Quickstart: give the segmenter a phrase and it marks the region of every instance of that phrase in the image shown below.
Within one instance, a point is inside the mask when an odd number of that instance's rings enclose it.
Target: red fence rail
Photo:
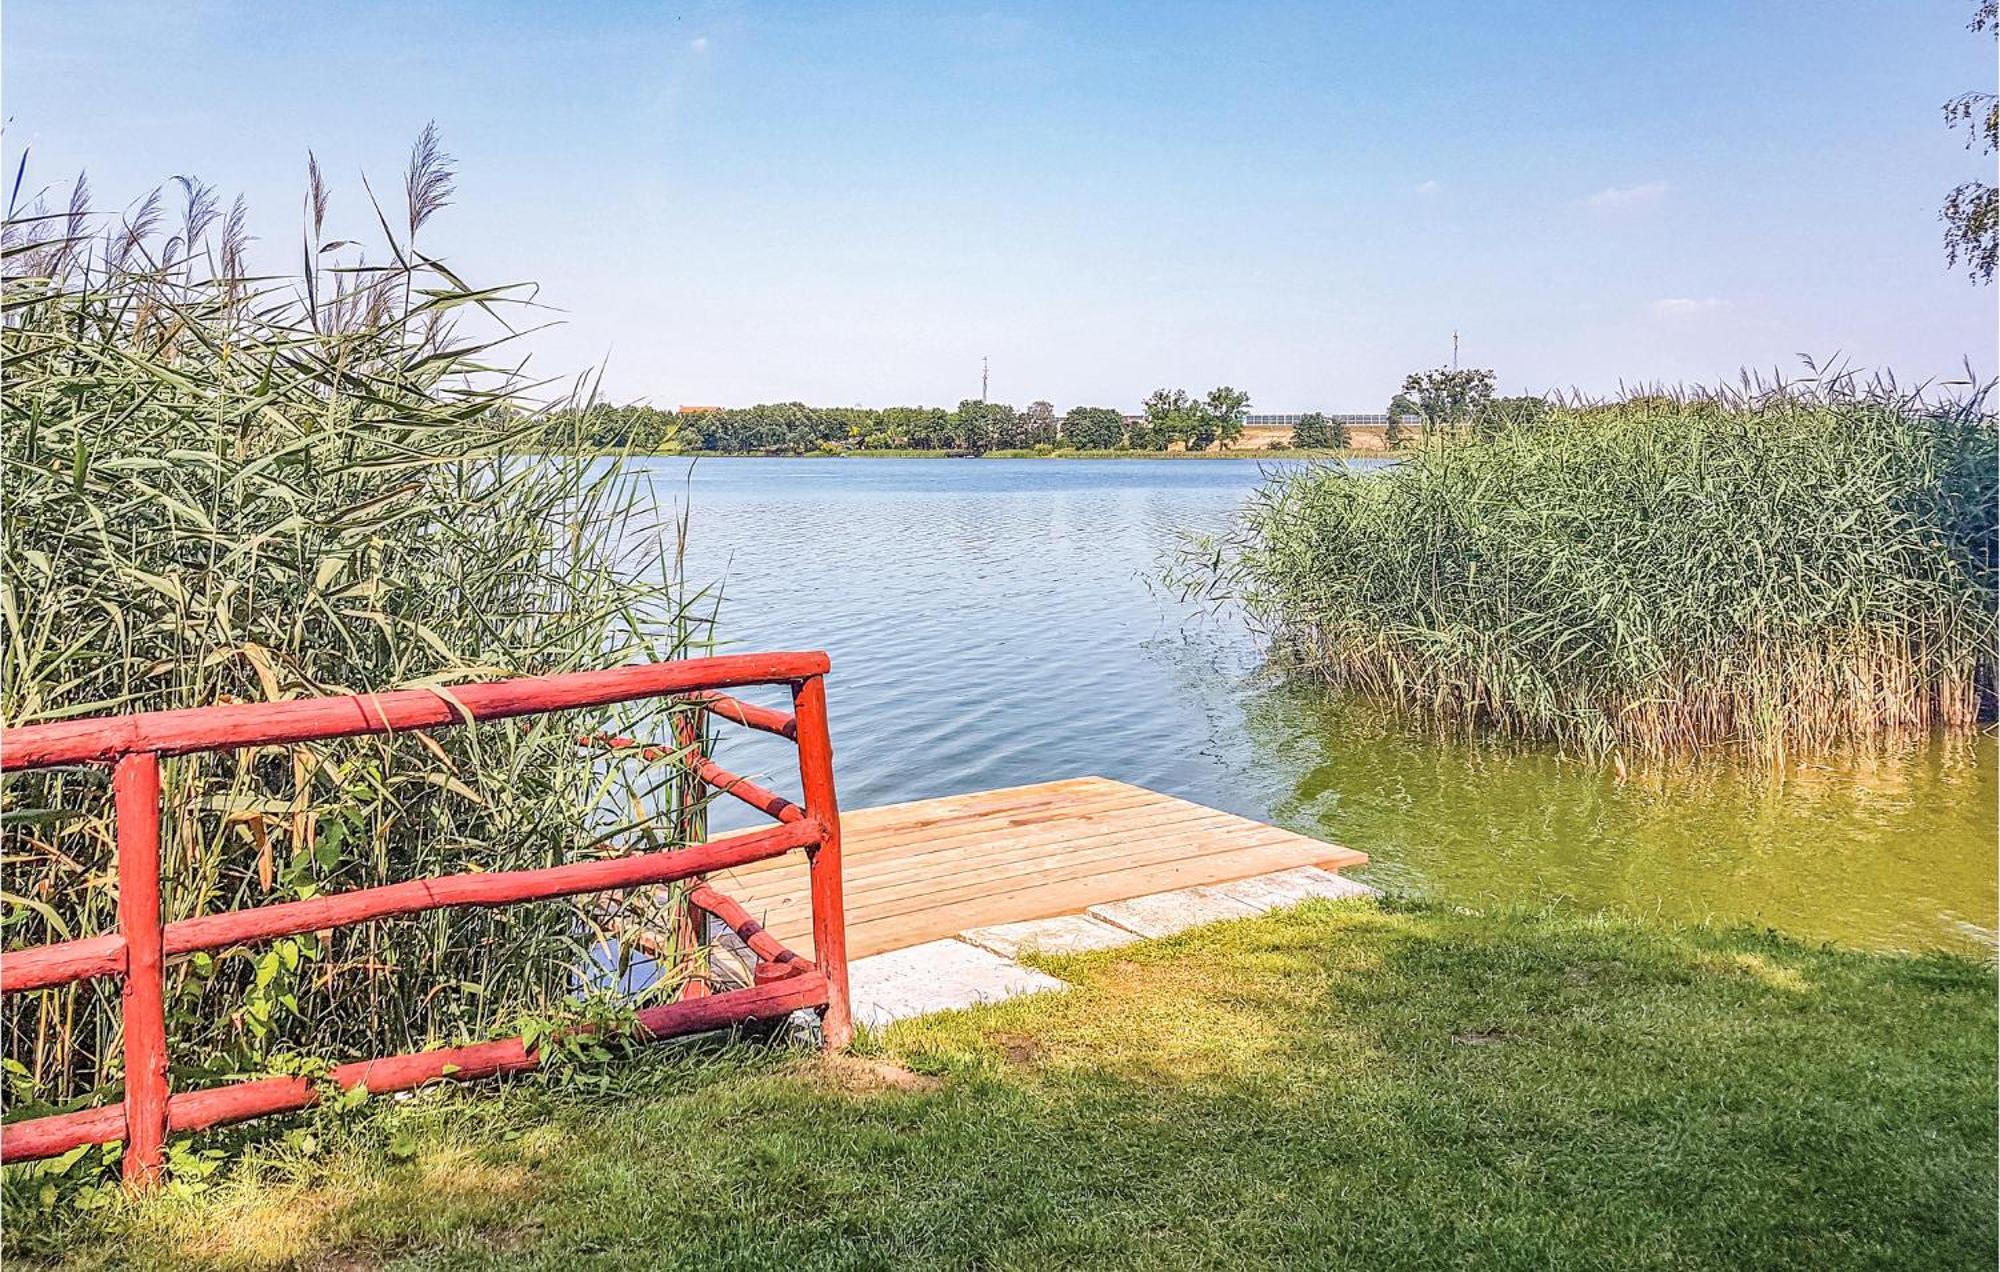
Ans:
[[[182,1093],[170,1091],[163,977],[167,958],[448,907],[497,905],[693,880],[690,903],[736,932],[759,957],[754,984],[645,1010],[636,1018],[642,1037],[664,1038],[770,1018],[803,1008],[822,1011],[826,1045],[843,1048],[850,1039],[839,824],[824,687],[825,653],[796,652],[713,657],[425,690],[220,706],[58,722],[0,730],[0,771],[95,763],[112,765],[117,837],[118,932],[8,952],[0,962],[0,994],[38,989],[96,977],[121,976],[126,1092],[122,1103],[0,1125],[0,1163],[44,1158],[87,1144],[123,1140],[125,1180],[140,1188],[158,1181],[167,1135],[309,1106],[319,1093],[303,1078],[277,1077]],[[682,848],[531,870],[441,876],[163,923],[160,884],[161,756],[443,727],[665,696],[679,697],[710,715],[792,740],[798,750],[801,804],[724,770],[696,748],[689,756],[695,777],[774,816],[779,825]],[[707,873],[796,851],[808,855],[815,960],[808,961],[779,944],[738,905],[706,884]],[[519,1038],[342,1064],[327,1075],[341,1089],[405,1090],[445,1077],[466,1080],[535,1068],[540,1056]],[[722,690],[762,684],[790,686],[792,713],[739,701]],[[662,750],[625,739],[586,738],[582,741],[658,757]]]

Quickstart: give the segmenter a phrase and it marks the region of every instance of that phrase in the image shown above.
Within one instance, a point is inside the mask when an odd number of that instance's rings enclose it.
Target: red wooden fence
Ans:
[[[85,1145],[123,1139],[125,1179],[142,1188],[158,1180],[166,1135],[310,1106],[318,1092],[303,1078],[276,1077],[175,1094],[169,1088],[163,968],[170,957],[447,907],[498,905],[695,879],[689,902],[735,931],[759,957],[754,985],[656,1007],[637,1014],[642,1036],[663,1038],[779,1016],[800,1008],[821,1009],[827,1046],[844,1047],[850,1038],[838,813],[824,691],[825,653],[805,652],[722,656],[428,690],[219,706],[0,729],[0,770],[80,764],[111,764],[116,812],[119,929],[116,933],[7,952],[0,962],[0,992],[18,992],[102,976],[123,976],[124,1102],[0,1126],[0,1161],[33,1160]],[[679,696],[714,716],[792,740],[798,749],[802,805],[756,785],[694,752],[694,772],[703,782],[765,811],[780,824],[684,848],[529,870],[443,876],[163,923],[160,888],[160,756],[432,728],[669,695]],[[816,963],[783,948],[742,909],[701,879],[711,872],[796,851],[808,854]],[[375,1093],[409,1089],[443,1077],[466,1080],[534,1068],[540,1059],[518,1039],[341,1064],[328,1075],[343,1090],[362,1084]],[[720,691],[759,683],[790,685],[792,713],[741,702]],[[617,750],[641,745],[624,739],[589,739]]]

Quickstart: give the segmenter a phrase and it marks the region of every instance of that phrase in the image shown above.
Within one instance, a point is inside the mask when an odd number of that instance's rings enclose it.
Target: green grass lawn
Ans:
[[[1946,957],[1888,957],[1810,947],[1754,934],[1664,928],[1557,913],[1484,915],[1438,907],[1318,903],[1103,954],[1046,961],[1074,990],[898,1026],[845,1060],[762,1047],[654,1049],[605,1095],[524,1082],[379,1102],[363,1117],[257,1130],[207,1192],[85,1212],[13,1208],[8,1252],[73,1266],[750,1267],[1993,1267],[1996,1241],[1996,1016],[1992,968]]]

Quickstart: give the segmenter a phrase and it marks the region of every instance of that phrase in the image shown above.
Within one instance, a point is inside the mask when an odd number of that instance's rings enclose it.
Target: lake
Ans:
[[[841,800],[849,808],[1091,774],[1132,782],[1361,849],[1374,860],[1359,876],[1379,885],[1472,904],[1568,902],[1673,918],[1756,924],[1804,937],[1878,948],[1992,950],[1996,923],[1995,744],[1991,734],[1902,746],[1771,770],[1721,759],[1616,777],[1604,768],[1519,744],[1442,740],[1267,671],[1259,642],[1237,613],[1205,614],[1160,586],[1161,560],[1183,534],[1222,530],[1262,478],[1258,461],[1117,460],[657,459],[637,461],[664,504],[690,511],[687,578],[719,588],[720,630],[730,649],[826,648],[833,662],[828,687]],[[747,774],[793,773],[789,747],[724,725],[722,761]],[[717,814],[719,828],[753,824],[732,807]]]

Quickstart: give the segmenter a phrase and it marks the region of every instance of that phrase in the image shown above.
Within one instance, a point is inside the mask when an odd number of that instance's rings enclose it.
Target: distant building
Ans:
[[[1391,422],[1387,413],[1322,413],[1324,419],[1331,423],[1345,424],[1350,427],[1385,427]],[[1304,413],[1288,413],[1284,414],[1251,414],[1246,417],[1244,423],[1247,428],[1294,428],[1302,419]],[[1402,419],[1407,423],[1416,423],[1419,417],[1405,414]]]
[[[1387,413],[1322,413],[1324,419],[1331,423],[1344,424],[1351,428],[1385,428],[1390,422]],[[1248,414],[1243,421],[1245,429],[1291,429],[1301,421],[1304,413],[1282,413],[1278,414]],[[1129,427],[1144,423],[1145,415],[1128,413],[1123,416]],[[1402,418],[1406,425],[1420,424],[1420,417],[1414,414],[1406,414]]]
[[[719,406],[711,405],[684,405],[677,407],[677,413],[681,415],[695,415],[717,413],[725,409]]]

